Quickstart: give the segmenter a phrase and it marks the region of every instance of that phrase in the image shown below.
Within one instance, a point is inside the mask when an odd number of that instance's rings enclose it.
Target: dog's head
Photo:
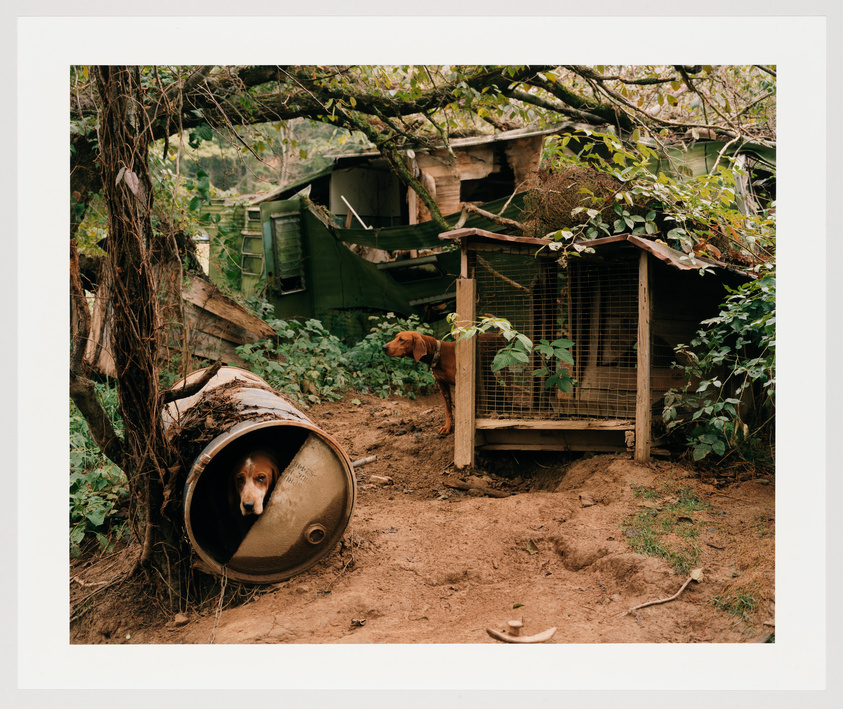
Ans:
[[[413,357],[417,362],[429,352],[425,336],[415,331],[404,331],[397,334],[393,340],[383,346],[383,350],[389,357],[398,357],[402,356]]]
[[[233,470],[233,484],[234,500],[241,515],[245,516],[262,514],[265,500],[277,481],[279,476],[277,464],[273,455],[266,451],[253,451],[240,460]]]

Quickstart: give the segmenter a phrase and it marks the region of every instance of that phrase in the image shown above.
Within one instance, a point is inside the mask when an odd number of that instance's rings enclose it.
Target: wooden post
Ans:
[[[634,460],[638,463],[647,463],[650,459],[652,413],[650,401],[651,393],[651,296],[649,258],[648,252],[641,251],[639,258],[637,353],[637,381]]]
[[[456,343],[456,379],[454,409],[455,428],[454,437],[454,464],[456,468],[473,467],[475,459],[474,439],[475,435],[475,386],[476,336]],[[457,280],[456,296],[457,324],[463,326],[471,324],[475,320],[476,280],[461,278]]]

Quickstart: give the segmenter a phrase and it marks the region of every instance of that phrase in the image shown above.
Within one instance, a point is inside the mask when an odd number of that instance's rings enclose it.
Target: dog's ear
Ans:
[[[417,362],[427,354],[427,346],[423,335],[414,331],[413,336],[413,357]]]

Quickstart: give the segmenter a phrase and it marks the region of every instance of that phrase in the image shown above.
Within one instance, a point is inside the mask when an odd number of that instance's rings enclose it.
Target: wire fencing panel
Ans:
[[[545,385],[547,377],[534,376],[533,372],[543,366],[540,356],[533,354],[529,362],[493,372],[492,362],[497,352],[507,344],[501,334],[490,332],[479,335],[477,357],[476,417],[481,418],[520,419],[542,419],[635,418],[638,274],[636,260],[626,259],[591,264],[572,258],[564,268],[555,254],[536,254],[534,249],[515,249],[469,252],[470,265],[477,284],[477,315],[504,318],[536,344],[543,339],[549,342],[562,338],[572,340],[573,363],[549,362],[551,370],[564,367],[577,383],[569,394]]]

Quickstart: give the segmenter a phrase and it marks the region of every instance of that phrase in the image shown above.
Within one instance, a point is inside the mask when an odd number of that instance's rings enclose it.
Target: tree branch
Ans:
[[[373,127],[352,112],[343,112],[347,120],[365,135],[370,140],[389,163],[394,171],[407,186],[414,190],[428,209],[434,222],[444,231],[450,230],[451,226],[446,222],[433,198],[420,182],[415,178],[407,167],[399,153],[394,149],[387,146],[388,139],[377,133]]]
[[[556,113],[560,113],[583,121],[590,124],[601,124],[613,122],[594,112],[582,110],[560,102],[552,102],[540,96],[529,93],[519,89],[503,89],[502,93],[511,98]],[[538,78],[535,82],[550,93],[550,89],[544,85],[551,83]]]
[[[70,361],[70,395],[88,425],[92,438],[101,451],[116,465],[122,469],[125,462],[123,442],[114,429],[109,418],[98,399],[93,381],[86,376],[84,357],[90,326],[90,318],[79,272],[78,253],[75,240],[70,241],[70,287],[71,303],[76,319],[76,327],[74,335]]]
[[[474,213],[498,224],[516,229],[522,232],[526,231],[526,225],[521,222],[496,215],[480,208],[470,203],[463,203],[463,208],[468,211]]]
[[[174,401],[191,396],[200,391],[218,372],[222,365],[222,361],[219,360],[204,371],[202,375],[194,382],[189,385],[183,383],[181,387],[175,388],[165,391],[162,395],[162,403],[165,405]]]
[[[760,70],[774,77],[777,77],[777,73],[773,70],[768,67],[761,65],[752,65],[754,66]]]

